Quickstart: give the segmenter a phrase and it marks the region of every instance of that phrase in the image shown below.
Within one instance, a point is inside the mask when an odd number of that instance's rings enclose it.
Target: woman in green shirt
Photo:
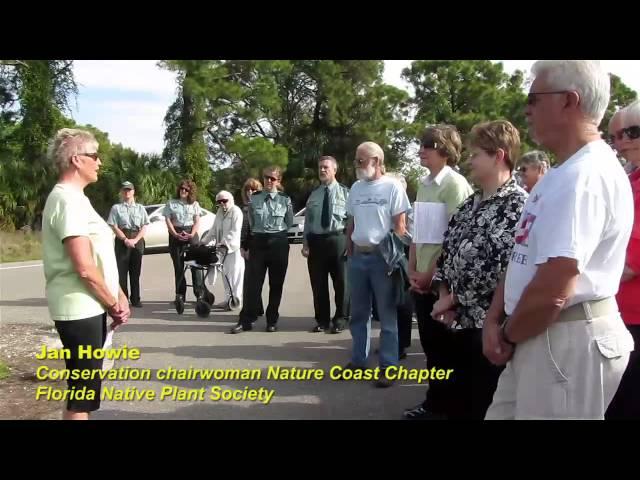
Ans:
[[[184,179],[178,184],[175,198],[168,201],[165,206],[163,211],[169,234],[169,251],[174,268],[176,296],[175,301],[177,307],[179,303],[184,304],[186,293],[186,280],[184,274],[184,263],[182,258],[184,251],[189,244],[196,243],[197,237],[194,241],[197,234],[200,220],[201,212],[199,204],[196,200],[197,196],[197,188],[193,181]],[[194,294],[198,299],[203,292],[203,274],[201,270],[192,269],[192,281]]]
[[[119,286],[119,278],[114,249],[114,235],[110,227],[94,209],[84,193],[85,187],[97,181],[101,162],[98,152],[98,142],[90,132],[74,129],[62,129],[57,132],[49,147],[49,157],[59,171],[58,181],[47,198],[43,213],[43,264],[46,283],[46,295],[50,314],[62,341],[66,368],[72,372],[102,370],[102,359],[80,358],[79,349],[87,350],[90,345],[93,350],[102,348],[107,336],[106,313],[113,319],[111,330],[128,321],[129,313],[128,299]],[[62,419],[73,420],[88,420],[90,412],[100,408],[101,379],[68,380],[69,395]]]

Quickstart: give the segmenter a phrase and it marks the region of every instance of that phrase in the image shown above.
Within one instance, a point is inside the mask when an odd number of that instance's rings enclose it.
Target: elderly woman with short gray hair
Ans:
[[[235,205],[233,195],[229,192],[222,189],[216,196],[217,211],[213,226],[210,230],[200,241],[204,244],[213,244],[226,247],[227,252],[223,263],[224,273],[228,281],[224,283],[225,297],[223,301],[219,303],[214,307],[228,311],[239,306],[243,297],[243,287],[245,267],[245,261],[241,253],[241,233],[244,216],[241,208]],[[206,278],[209,285],[214,285],[217,277],[217,270],[213,268],[208,271]]]
[[[520,160],[520,167],[518,171],[523,183],[523,186],[527,192],[531,192],[536,183],[543,177],[549,168],[550,162],[548,157],[543,151],[534,150],[523,155]]]
[[[74,129],[62,129],[57,132],[49,147],[49,156],[59,171],[58,181],[47,198],[43,213],[43,261],[48,307],[64,348],[68,350],[70,358],[64,360],[69,371],[102,370],[102,360],[90,358],[79,358],[79,347],[98,349],[103,347],[107,334],[106,313],[113,318],[112,329],[128,321],[130,311],[127,298],[120,286],[114,247],[114,233],[106,222],[94,209],[84,192],[85,187],[97,181],[101,162],[98,152],[98,143],[91,132]],[[67,380],[70,393],[62,419],[73,420],[88,420],[90,412],[100,408],[101,379]]]

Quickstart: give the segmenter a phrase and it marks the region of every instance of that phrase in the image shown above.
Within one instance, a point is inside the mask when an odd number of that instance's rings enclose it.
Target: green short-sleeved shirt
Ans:
[[[123,202],[112,206],[107,222],[110,225],[115,225],[122,229],[139,230],[145,225],[149,224],[149,217],[143,205],[134,202],[130,204]]]
[[[456,212],[461,203],[473,193],[473,190],[463,175],[461,175],[446,165],[438,174],[435,178],[426,177],[421,183],[418,190],[416,198],[416,202],[424,202],[443,203],[447,205],[447,211],[449,219]],[[416,244],[416,268],[418,272],[424,272],[428,271],[441,252],[441,244]]]
[[[108,289],[117,299],[119,291],[119,280],[114,248],[114,232],[93,208],[89,200],[81,190],[68,184],[56,184],[48,196],[43,213],[43,263],[46,282],[46,293],[50,315],[53,320],[76,320],[96,316],[105,312],[105,308],[87,288],[74,268],[71,260],[66,251],[63,241],[66,237],[83,236],[90,238],[94,261],[103,276]]]
[[[289,196],[281,192],[270,192],[262,191],[254,194],[249,205],[250,213],[249,219],[252,233],[277,233],[288,230],[293,224],[293,218],[292,203]]]
[[[194,216],[201,216],[201,209],[198,202],[196,201],[191,204],[186,203],[179,199],[171,199],[166,204],[163,210],[163,214],[166,218],[170,218],[174,226],[179,227],[190,227],[195,223]]]
[[[345,230],[348,216],[347,213],[347,204],[349,192],[348,188],[334,180],[330,185],[321,185],[313,190],[306,203],[304,231],[305,241],[308,234],[323,234],[332,232]],[[326,229],[322,227],[322,211],[324,202],[325,188],[329,190],[329,203],[330,221],[329,225]]]

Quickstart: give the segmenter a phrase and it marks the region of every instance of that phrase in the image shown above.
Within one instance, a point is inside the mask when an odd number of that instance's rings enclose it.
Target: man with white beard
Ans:
[[[349,258],[348,273],[351,295],[351,316],[350,329],[353,341],[352,358],[346,369],[366,369],[370,345],[372,299],[375,298],[381,326],[379,356],[380,372],[377,387],[388,387],[393,384],[384,373],[386,368],[398,365],[397,309],[393,289],[393,279],[387,273],[388,267],[378,247],[392,229],[399,237],[406,234],[406,213],[411,207],[406,193],[398,181],[384,175],[384,153],[380,146],[372,142],[366,142],[357,147],[355,164],[358,181],[352,186],[347,203],[347,212],[350,217],[347,227],[347,250]]]

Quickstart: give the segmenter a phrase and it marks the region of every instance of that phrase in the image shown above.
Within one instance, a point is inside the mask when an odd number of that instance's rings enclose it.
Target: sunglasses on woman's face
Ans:
[[[421,142],[421,144],[422,148],[427,149],[437,149],[438,147],[438,146],[437,142],[433,141],[423,141],[425,142]]]
[[[276,182],[279,180],[277,177],[270,176],[266,175],[263,176],[265,177],[263,177],[265,181]]]
[[[182,192],[183,191],[189,193],[191,192],[191,190],[187,188],[183,187],[180,187],[180,191]]]
[[[219,204],[226,204],[228,201],[228,199],[220,199],[216,202]]]
[[[609,136],[610,143],[612,143],[616,140],[621,141],[625,134],[629,140],[634,140],[640,138],[640,126],[635,125],[618,130],[615,134]]]

